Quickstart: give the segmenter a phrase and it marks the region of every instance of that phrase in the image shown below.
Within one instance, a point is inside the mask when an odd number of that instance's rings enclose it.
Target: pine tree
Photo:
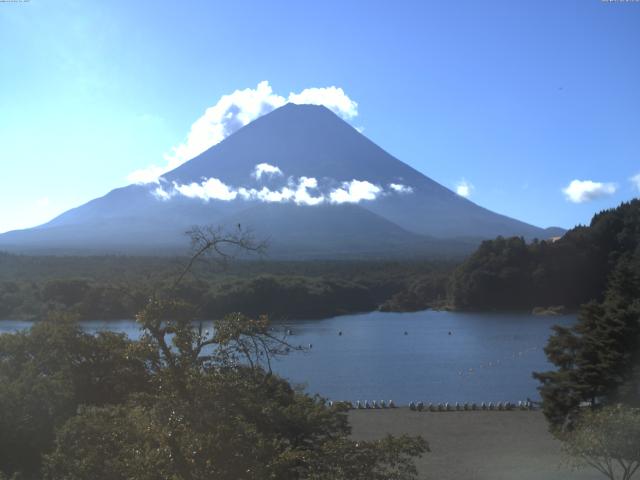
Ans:
[[[605,298],[602,303],[590,302],[581,308],[578,324],[570,328],[555,327],[555,333],[550,339],[545,351],[550,361],[558,368],[554,371],[533,374],[542,383],[540,390],[543,401],[543,410],[553,429],[565,429],[571,426],[579,411],[581,403],[587,402],[593,407],[622,401],[631,404],[637,404],[640,375],[640,276],[632,256],[624,256],[618,260],[609,280]]]

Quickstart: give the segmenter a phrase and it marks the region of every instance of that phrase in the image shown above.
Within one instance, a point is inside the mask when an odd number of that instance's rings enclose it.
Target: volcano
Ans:
[[[559,229],[543,229],[488,210],[460,196],[389,154],[324,106],[286,104],[243,127],[216,145],[161,177],[157,183],[125,186],[64,213],[47,223],[34,228],[0,234],[0,249],[25,253],[117,253],[154,254],[183,251],[189,246],[184,232],[196,225],[215,225],[232,228],[239,223],[251,229],[256,237],[269,239],[271,255],[300,258],[451,254],[468,252],[482,240],[500,235],[544,239],[560,234]]]

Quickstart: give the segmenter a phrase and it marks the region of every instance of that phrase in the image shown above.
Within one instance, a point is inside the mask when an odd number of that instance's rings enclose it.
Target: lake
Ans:
[[[554,324],[569,325],[575,322],[575,316],[546,317],[523,314],[470,313],[423,311],[412,313],[390,313],[376,312],[342,316],[321,320],[299,321],[275,324],[278,330],[291,329],[290,344],[313,347],[303,352],[296,351],[274,362],[274,370],[295,384],[304,384],[307,391],[335,400],[392,400],[401,405],[411,401],[438,402],[490,402],[538,399],[537,384],[530,372],[551,369],[543,350]],[[133,339],[139,335],[138,326],[133,320],[103,322],[82,322],[83,328],[90,332],[109,330],[124,332]],[[0,321],[0,333],[30,328],[31,322]]]

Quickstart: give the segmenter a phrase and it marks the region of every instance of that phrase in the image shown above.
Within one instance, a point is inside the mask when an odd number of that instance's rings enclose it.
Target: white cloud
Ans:
[[[163,186],[159,185],[159,186],[155,188],[152,192],[152,195],[158,199],[161,200],[165,201],[170,199],[175,193],[173,192],[169,192],[164,189]]]
[[[250,189],[243,187],[236,189],[215,178],[204,179],[201,183],[179,184],[174,182],[171,189],[167,190],[161,185],[152,190],[151,194],[158,199],[165,201],[179,194],[189,198],[196,198],[207,201],[212,199],[226,201],[234,200],[239,196],[246,200],[256,200],[266,202],[274,202],[278,203],[292,201],[300,205],[318,205],[326,200],[325,196],[321,193],[314,195],[308,191],[318,188],[317,178],[309,177],[300,177],[297,184],[293,183],[278,190],[272,190],[266,187],[259,190],[254,188]]]
[[[581,203],[593,200],[602,197],[611,195],[615,193],[618,187],[613,183],[596,182],[589,180],[577,180],[577,179],[570,182],[570,184],[562,190],[562,191],[568,200],[574,203]]]
[[[392,191],[404,194],[413,192],[412,188],[405,185],[392,183],[389,191],[366,180],[359,180],[355,179],[341,183],[341,187],[331,189],[329,185],[334,184],[335,180],[327,179],[323,188],[315,177],[302,176],[296,179],[292,177],[281,181],[287,183],[278,189],[272,189],[265,186],[259,189],[255,188],[242,187],[236,188],[226,184],[218,178],[203,178],[200,183],[181,184],[174,182],[169,186],[165,179],[160,179],[159,183],[155,188],[151,187],[149,191],[158,200],[167,201],[178,195],[193,199],[230,201],[239,198],[245,200],[251,200],[272,203],[294,202],[299,205],[317,205],[327,202],[334,204],[349,203],[358,203],[362,201],[373,200]],[[270,166],[274,172],[282,173],[278,167]],[[262,170],[256,169],[254,173]]]
[[[263,175],[268,175],[269,177],[277,175],[278,176],[282,176],[283,174],[282,170],[278,167],[267,163],[260,163],[255,166],[252,176],[258,180],[260,180]]]
[[[326,198],[322,194],[315,196],[311,195],[308,191],[310,189],[317,189],[318,185],[317,179],[312,177],[301,177],[299,180],[298,186],[295,192],[294,199],[295,203],[302,205],[316,205],[324,202]]]
[[[380,187],[367,181],[354,180],[342,183],[342,188],[334,189],[330,194],[330,201],[333,203],[357,203],[363,200],[373,200],[383,191]]]
[[[342,88],[333,86],[324,88],[308,88],[299,93],[289,93],[288,102],[296,104],[304,104],[323,105],[345,119],[350,119],[355,118],[358,114],[358,104],[347,96]]]
[[[461,196],[467,198],[471,195],[472,192],[475,188],[472,184],[464,179],[462,179],[456,186],[456,193]]]
[[[161,167],[154,165],[152,165],[144,169],[141,169],[134,171],[127,176],[127,180],[132,183],[137,184],[141,184],[158,183],[160,176],[165,173],[171,169],[168,164],[166,167]]]
[[[273,94],[273,90],[267,81],[259,82],[256,89],[247,88],[243,90],[237,90],[230,94],[222,96],[214,106],[208,108],[203,115],[194,122],[185,142],[173,148],[172,154],[168,156],[169,163],[179,165],[198,155],[257,118],[285,104],[286,100],[281,96]]]
[[[316,178],[308,177],[301,177],[296,184],[291,177],[288,181],[288,185],[278,190],[272,190],[266,187],[259,190],[255,189],[247,189],[243,187],[238,189],[238,194],[246,200],[257,200],[270,203],[280,203],[292,201],[300,205],[317,205],[325,201],[325,196],[321,194],[314,196],[309,193],[308,189],[317,189],[318,183]]]
[[[640,173],[637,174],[630,178],[630,180],[633,184],[635,188],[639,191],[640,191]]]
[[[391,189],[398,193],[404,194],[413,193],[413,189],[411,186],[407,186],[402,184],[394,183],[388,184]]]
[[[239,193],[232,189],[217,178],[208,178],[199,184],[194,182],[188,185],[181,185],[174,183],[174,189],[181,194],[189,198],[199,198],[207,201],[214,199],[227,201],[235,199]]]
[[[323,105],[346,120],[354,118],[358,115],[357,103],[350,99],[341,88],[333,86],[322,88],[307,88],[298,93],[291,92],[287,98],[274,93],[268,81],[262,81],[253,89],[237,90],[230,94],[222,96],[216,104],[208,108],[203,115],[193,123],[185,142],[173,148],[171,153],[165,155],[166,166],[152,165],[146,168],[134,171],[127,178],[130,182],[139,184],[156,183],[161,175],[174,169],[220,142],[239,129],[263,115],[288,103]]]
[[[279,190],[272,190],[264,186],[261,190],[251,189],[247,189],[242,187],[237,190],[239,195],[246,200],[257,200],[269,203],[280,203],[288,201],[294,198],[296,192],[286,186]]]

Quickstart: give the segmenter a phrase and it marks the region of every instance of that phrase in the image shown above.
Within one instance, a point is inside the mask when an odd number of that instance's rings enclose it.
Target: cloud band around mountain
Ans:
[[[126,177],[130,182],[138,184],[157,183],[161,175],[174,169],[220,142],[230,135],[254,120],[288,103],[322,105],[348,121],[358,116],[358,104],[347,96],[341,88],[333,86],[321,88],[307,88],[298,93],[291,92],[287,98],[274,93],[268,81],[262,81],[253,89],[237,90],[230,94],[222,96],[216,104],[206,109],[203,115],[193,123],[185,142],[172,148],[171,153],[165,155],[166,166],[153,165],[133,172]]]
[[[317,179],[313,177],[302,176],[296,179],[289,177],[285,185],[278,189],[272,189],[266,186],[261,188],[233,187],[226,184],[219,179],[212,177],[204,179],[200,182],[194,182],[187,184],[180,184],[176,182],[165,188],[166,181],[161,179],[158,185],[151,192],[158,200],[167,201],[178,195],[207,202],[211,200],[229,201],[237,199],[250,200],[272,203],[292,202],[301,205],[307,205],[357,203],[374,200],[383,195],[413,193],[413,188],[402,184],[394,183],[389,184],[387,189],[366,180],[353,179],[341,182],[340,187],[334,188],[321,187]],[[273,165],[263,163],[256,165],[252,176],[258,180],[268,171],[272,174],[282,176],[283,172],[277,167]]]

